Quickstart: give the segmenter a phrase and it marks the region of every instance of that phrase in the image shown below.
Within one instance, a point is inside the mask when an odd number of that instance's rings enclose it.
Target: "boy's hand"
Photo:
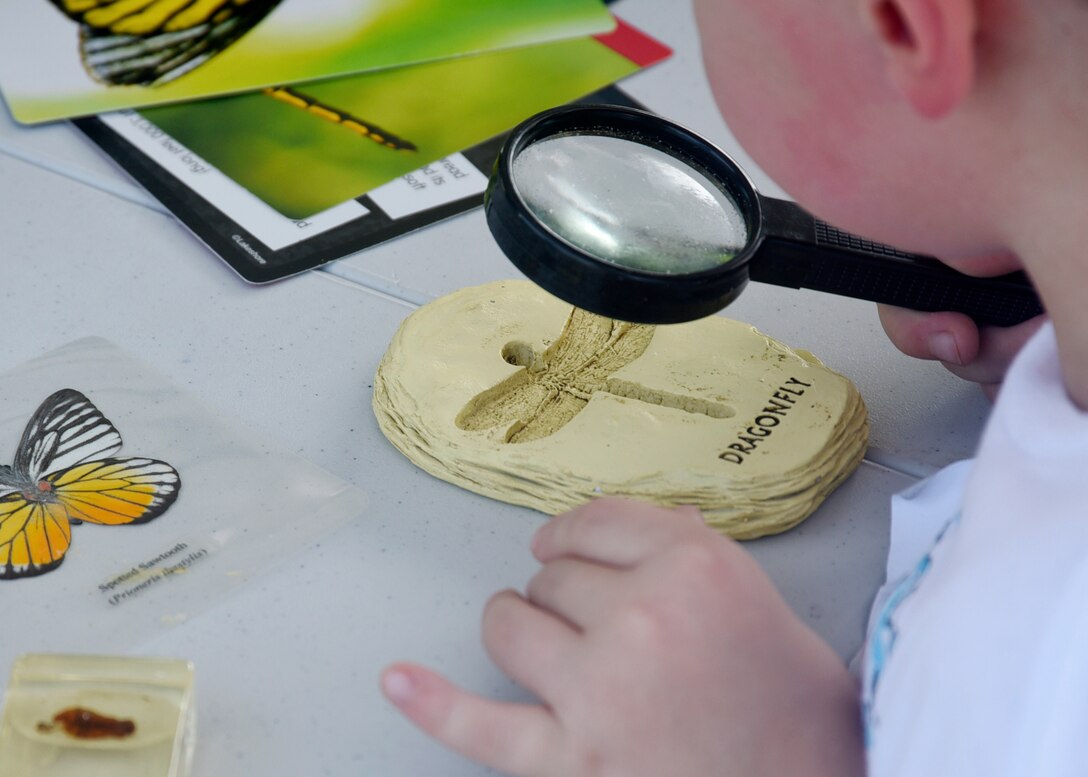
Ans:
[[[977,383],[992,401],[995,397],[1010,363],[1023,345],[1047,318],[1042,315],[1012,327],[985,327],[981,329],[966,315],[951,312],[927,313],[882,305],[878,305],[881,322],[892,343],[907,355],[918,358],[940,360],[949,371],[964,379]]]
[[[707,529],[694,508],[668,509],[612,498],[597,500],[549,521],[534,538],[533,552],[543,565],[523,596],[511,591],[499,593],[487,604],[483,621],[484,645],[499,668],[542,700],[540,704],[501,703],[467,693],[431,671],[403,663],[388,668],[382,677],[385,694],[422,729],[460,753],[511,775],[553,777],[707,777],[711,775],[847,775],[863,773],[856,685],[831,649],[798,620],[751,557],[736,544]]]

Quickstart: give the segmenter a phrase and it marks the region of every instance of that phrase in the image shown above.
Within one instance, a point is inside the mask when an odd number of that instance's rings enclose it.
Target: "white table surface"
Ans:
[[[370,410],[370,379],[399,322],[421,301],[469,284],[517,274],[490,240],[480,212],[473,212],[290,280],[261,287],[246,285],[66,125],[24,130],[0,115],[0,267],[0,317],[6,330],[0,370],[79,337],[97,334],[142,357],[209,405],[369,492],[371,506],[358,519],[192,620],[132,652],[190,658],[197,666],[200,735],[194,774],[457,776],[488,773],[429,742],[385,703],[377,690],[377,673],[389,661],[404,658],[430,663],[473,689],[511,699],[525,696],[490,665],[478,640],[479,615],[488,595],[503,587],[522,587],[536,568],[526,546],[544,516],[465,492],[416,470],[381,437]],[[984,399],[934,366],[917,364],[896,353],[880,331],[872,305],[753,285],[728,312],[796,346],[806,347],[859,384],[873,417],[870,459],[807,522],[793,532],[748,544],[797,611],[846,658],[858,647],[869,601],[882,576],[890,495],[936,467],[972,452],[987,406]],[[614,10],[676,48],[674,59],[623,82],[631,94],[651,108],[703,132],[739,158],[764,193],[780,193],[738,150],[709,100],[688,2],[622,0]],[[17,629],[4,631],[5,648],[34,651]],[[93,652],[73,627],[71,651]]]

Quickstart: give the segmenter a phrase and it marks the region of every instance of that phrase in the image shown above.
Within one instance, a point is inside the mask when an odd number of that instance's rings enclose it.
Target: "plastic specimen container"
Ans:
[[[5,695],[0,727],[0,777],[188,777],[195,735],[195,713],[192,664],[185,660],[112,656],[89,656],[33,653],[16,659]]]

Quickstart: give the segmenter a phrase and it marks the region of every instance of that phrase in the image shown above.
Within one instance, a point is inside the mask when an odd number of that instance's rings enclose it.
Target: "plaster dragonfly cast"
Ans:
[[[745,324],[716,316],[672,327],[635,324],[574,309],[527,281],[504,281],[461,290],[426,304],[406,319],[384,355],[374,380],[373,408],[381,430],[395,447],[422,469],[466,489],[553,515],[602,494],[622,495],[666,504],[698,506],[711,524],[739,539],[784,531],[805,518],[859,464],[867,443],[867,412],[855,386],[805,351],[790,348]]]

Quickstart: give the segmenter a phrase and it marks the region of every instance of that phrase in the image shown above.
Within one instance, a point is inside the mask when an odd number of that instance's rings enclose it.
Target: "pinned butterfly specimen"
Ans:
[[[61,564],[71,542],[71,526],[86,523],[110,526],[145,523],[161,515],[176,499],[181,485],[177,471],[166,462],[140,457],[111,458],[123,446],[119,432],[81,392],[65,388],[49,396],[32,416],[18,445],[13,465],[0,465],[0,580],[46,574]]]
[[[250,31],[278,5],[282,0],[48,0],[62,12],[80,24],[80,53],[85,69],[92,78],[109,86],[156,86],[172,81],[201,66]],[[372,124],[287,87],[265,88],[264,93],[318,117],[340,125],[385,147],[397,150],[414,151],[416,146]]]

